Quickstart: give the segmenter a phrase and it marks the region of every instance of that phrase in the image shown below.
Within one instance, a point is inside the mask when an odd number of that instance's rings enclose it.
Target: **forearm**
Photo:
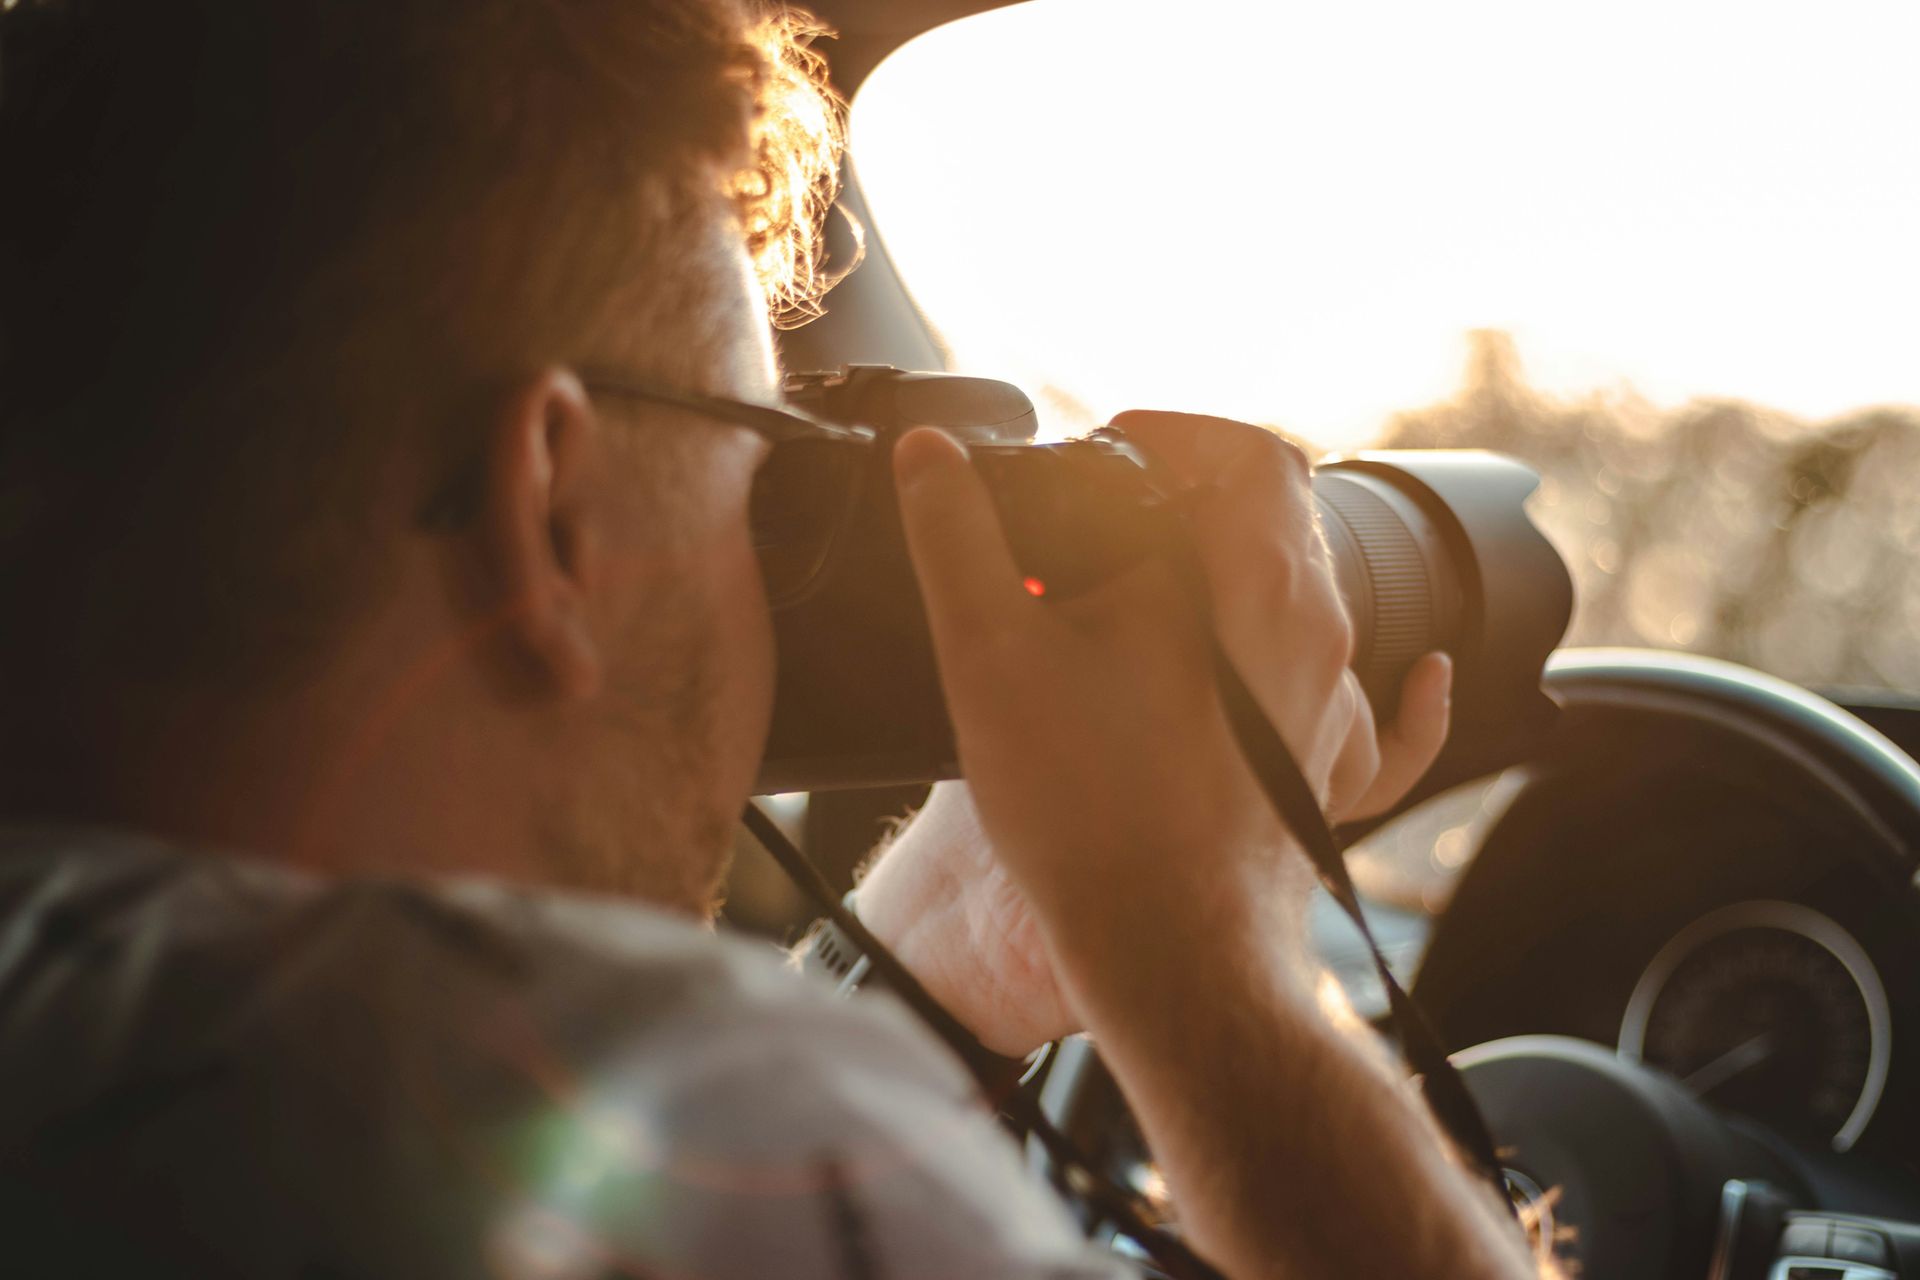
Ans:
[[[1149,921],[1110,916],[1080,926],[1070,942],[1077,955],[1060,957],[1071,987],[1163,1170],[1183,1224],[1198,1247],[1234,1277],[1339,1275],[1529,1277],[1535,1273],[1525,1241],[1491,1191],[1459,1166],[1412,1086],[1396,1072],[1364,1028],[1342,1028],[1323,1008],[1304,958],[1272,939],[1301,937],[1293,906],[1221,890],[1213,904],[1182,901]]]

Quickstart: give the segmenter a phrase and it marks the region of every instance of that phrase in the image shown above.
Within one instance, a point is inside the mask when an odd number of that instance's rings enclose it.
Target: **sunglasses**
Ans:
[[[854,500],[877,433],[868,428],[834,423],[795,409],[714,396],[637,379],[588,375],[582,380],[590,395],[675,408],[755,432],[773,446],[754,477],[749,503],[749,528],[771,608],[786,608],[804,599],[819,583],[854,509]],[[480,489],[477,461],[430,498],[418,517],[423,527],[437,529],[457,528],[471,518]]]

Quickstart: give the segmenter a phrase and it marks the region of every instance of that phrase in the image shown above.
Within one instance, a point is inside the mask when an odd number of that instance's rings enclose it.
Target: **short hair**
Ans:
[[[550,363],[623,357],[665,376],[700,377],[702,302],[722,287],[688,242],[735,216],[779,317],[809,311],[820,284],[818,227],[837,173],[843,105],[826,89],[809,16],[744,0],[0,0],[0,613],[0,651],[12,673],[52,657],[98,678],[162,683],[268,675],[323,640],[372,588],[375,566],[354,543],[398,473],[396,443],[419,443],[423,468],[453,449],[463,403]],[[652,316],[647,350],[608,352],[595,345]]]

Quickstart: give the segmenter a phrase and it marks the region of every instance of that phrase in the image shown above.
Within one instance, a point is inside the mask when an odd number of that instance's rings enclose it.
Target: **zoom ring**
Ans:
[[[1428,566],[1413,535],[1397,512],[1371,490],[1358,483],[1324,483],[1315,486],[1315,494],[1346,528],[1361,552],[1371,597],[1371,617],[1355,617],[1357,647],[1355,666],[1366,688],[1383,692],[1394,691],[1410,664],[1435,646],[1435,602]]]

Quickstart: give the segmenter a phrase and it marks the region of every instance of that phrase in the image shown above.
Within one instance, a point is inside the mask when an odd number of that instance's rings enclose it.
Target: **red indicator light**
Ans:
[[[1034,597],[1044,597],[1047,589],[1045,583],[1037,577],[1027,576],[1023,584],[1027,592]]]

